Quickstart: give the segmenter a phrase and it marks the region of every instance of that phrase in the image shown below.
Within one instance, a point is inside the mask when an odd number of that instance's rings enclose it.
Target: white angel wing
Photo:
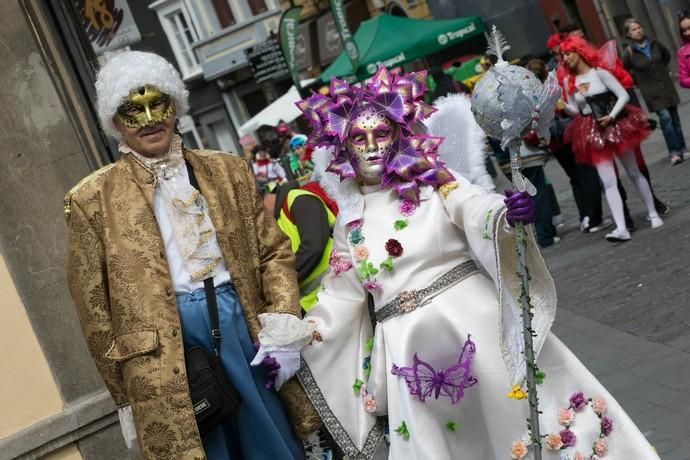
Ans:
[[[445,137],[438,150],[441,158],[448,167],[456,171],[471,182],[480,186],[488,191],[493,191],[496,187],[486,169],[485,133],[477,124],[471,112],[471,102],[468,96],[460,94],[455,94],[440,98],[433,105],[438,110],[423,122],[431,135]]]

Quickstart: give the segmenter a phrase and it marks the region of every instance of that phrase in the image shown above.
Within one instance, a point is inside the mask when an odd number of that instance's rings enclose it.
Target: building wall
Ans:
[[[0,439],[31,425],[35,421],[47,418],[60,412],[63,407],[63,401],[43,353],[35,336],[24,306],[20,299],[3,257],[0,254],[0,290],[2,297],[0,308],[0,322],[2,329],[0,336],[0,350],[5,350],[0,365],[0,373],[3,377],[0,381],[0,405],[2,412],[0,419]]]
[[[428,5],[434,19],[443,19],[470,16],[480,16],[488,27],[495,24],[506,37],[511,45],[508,57],[512,58],[530,55],[541,55],[547,52],[545,44],[549,34],[549,30],[538,0],[486,0],[478,1],[456,0],[429,0]]]

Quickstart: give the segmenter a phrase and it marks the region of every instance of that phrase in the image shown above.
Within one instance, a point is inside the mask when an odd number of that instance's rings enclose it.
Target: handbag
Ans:
[[[596,120],[609,115],[612,109],[617,102],[617,98],[613,92],[609,91],[605,91],[605,92],[586,97],[585,99],[592,110],[592,114]],[[619,115],[620,116],[624,114],[624,110],[623,109]]]
[[[236,389],[228,379],[223,369],[219,354],[220,350],[221,334],[219,322],[217,303],[213,278],[206,278],[204,284],[215,354],[211,355],[204,347],[196,346],[185,352],[185,357],[190,395],[199,431],[203,434],[212,430],[239,411],[241,403],[241,397]],[[199,189],[193,170],[187,161],[186,164],[191,185]]]

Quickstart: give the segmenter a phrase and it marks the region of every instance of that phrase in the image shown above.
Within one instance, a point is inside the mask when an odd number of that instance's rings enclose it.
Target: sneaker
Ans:
[[[662,215],[666,215],[670,213],[670,206],[662,202],[658,202],[658,203],[655,207],[658,214]]]
[[[609,218],[604,218],[601,223],[595,226],[590,227],[589,229],[589,233],[594,233],[605,229],[613,225],[613,221]]]
[[[562,214],[557,214],[559,215],[554,215],[552,219],[552,224],[557,228],[561,228],[565,226],[564,220]]]
[[[690,152],[686,151],[685,150],[682,154],[682,159],[685,160],[689,160],[690,158]]]
[[[589,223],[590,220],[588,216],[585,216],[582,220],[580,224],[579,230],[583,233],[588,233],[590,228]]]
[[[619,230],[620,229],[616,229],[606,235],[605,239],[610,242],[622,242],[629,241],[631,238],[630,234],[627,230],[623,231]]]
[[[681,163],[683,161],[683,157],[677,154],[673,154],[670,158],[670,163],[673,167],[674,166]]]
[[[649,220],[651,224],[651,228],[657,228],[663,226],[664,223],[662,219],[658,216],[649,216]]]

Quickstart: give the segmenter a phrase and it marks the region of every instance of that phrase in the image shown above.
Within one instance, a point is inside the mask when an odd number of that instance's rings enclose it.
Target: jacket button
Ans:
[[[159,253],[159,255],[161,258],[165,258],[165,253],[162,249]]]
[[[167,296],[171,296],[172,294],[172,290],[168,287],[166,287],[165,292]]]
[[[172,330],[172,336],[175,337],[178,335],[178,331],[176,328]]]
[[[147,184],[152,185],[154,183],[154,179],[153,177],[149,177],[146,181]]]
[[[179,374],[180,372],[180,371],[179,367],[174,367],[173,371],[175,375],[176,374]]]

